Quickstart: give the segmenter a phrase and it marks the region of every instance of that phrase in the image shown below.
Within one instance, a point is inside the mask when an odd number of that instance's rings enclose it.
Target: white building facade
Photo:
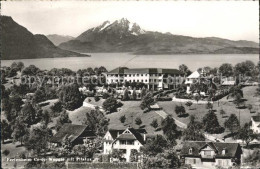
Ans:
[[[251,129],[252,129],[254,133],[259,134],[260,132],[260,115],[256,116],[252,116],[251,118],[252,126],[251,124]]]
[[[119,67],[107,73],[107,82],[108,84],[117,83],[123,83],[127,82],[132,83],[136,82],[137,83],[144,83],[147,87],[149,89],[159,90],[160,89],[175,89],[177,84],[181,84],[184,80],[183,74],[178,70],[176,69],[171,69],[151,68],[145,68],[129,69],[125,67]]]

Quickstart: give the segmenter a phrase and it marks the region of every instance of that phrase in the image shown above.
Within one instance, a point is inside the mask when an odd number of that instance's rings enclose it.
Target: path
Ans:
[[[173,117],[172,117],[175,121],[176,125],[181,128],[185,128],[183,129],[187,128],[187,125],[177,119]],[[164,119],[169,115],[163,110],[155,110],[156,113]],[[150,107],[153,109],[159,109],[160,108],[158,104],[157,103],[153,105]]]
[[[205,134],[206,139],[208,139],[208,140],[216,142],[218,140],[220,142],[224,142],[223,140],[219,139],[216,137],[210,134],[205,133],[204,136]],[[188,126],[184,123],[173,117],[172,117],[175,121],[176,125],[181,128],[186,129],[187,127]],[[167,117],[168,114],[163,110],[155,110],[156,113],[163,118],[163,119]],[[153,105],[152,104],[151,108],[156,109],[160,109],[159,105],[157,103]]]

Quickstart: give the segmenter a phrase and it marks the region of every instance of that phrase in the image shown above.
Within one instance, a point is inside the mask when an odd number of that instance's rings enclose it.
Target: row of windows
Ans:
[[[134,140],[120,140],[120,145],[134,145]]]
[[[137,77],[142,76],[140,77],[144,76],[148,76],[148,74],[127,74],[121,75],[115,74],[113,75],[108,75],[108,77],[114,76],[116,77],[120,76],[121,77],[125,76],[123,77]],[[158,77],[156,76],[162,76],[162,74],[150,74],[150,76]]]
[[[130,82],[148,82],[147,78],[146,80],[126,80],[124,81]],[[160,82],[163,80],[159,79],[160,80],[155,79],[149,79],[149,82]],[[120,81],[118,80],[115,80],[111,79],[111,82],[118,82]],[[123,82],[123,80],[120,80],[121,82]]]

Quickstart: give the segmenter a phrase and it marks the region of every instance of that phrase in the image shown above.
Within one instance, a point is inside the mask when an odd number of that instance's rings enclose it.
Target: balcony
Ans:
[[[210,159],[214,159],[215,157],[215,155],[201,155],[201,158]]]

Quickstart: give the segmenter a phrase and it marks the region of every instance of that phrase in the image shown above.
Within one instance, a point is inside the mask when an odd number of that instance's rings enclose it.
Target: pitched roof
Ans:
[[[252,116],[252,119],[256,122],[260,122],[260,115],[256,116]]]
[[[120,67],[116,68],[106,73],[111,74],[124,74],[124,71],[129,68],[126,67]]]
[[[119,135],[117,134],[121,134],[126,130],[120,130],[112,129],[107,130],[109,131],[114,141],[117,137]]]
[[[130,128],[130,127],[128,128],[122,132],[119,136],[114,139],[114,143],[117,140],[137,140],[142,144],[144,144],[145,143],[144,138],[144,134],[146,134],[147,133],[145,129],[138,129]],[[123,133],[124,131],[128,130],[132,133]]]
[[[170,69],[154,68],[137,68],[129,69],[125,67],[119,67],[115,69],[114,69],[107,73],[110,74],[129,74],[134,73],[151,74],[160,74],[158,73],[165,74],[173,74],[180,75],[182,74],[179,70],[175,69]]]
[[[67,123],[65,123],[56,134],[52,137],[50,141],[53,142],[58,143],[62,143],[62,142],[66,136],[67,137],[70,139],[71,143],[72,142],[80,136],[87,137],[94,137],[96,136],[93,131],[89,130],[87,130],[87,126],[83,125],[78,125]]]
[[[204,145],[208,145],[211,147],[215,147],[212,149],[217,150],[216,155],[216,157],[223,158],[230,158],[235,157],[238,150],[239,147],[240,149],[240,145],[237,143],[230,143],[214,142],[196,141],[187,141],[186,143],[185,141],[183,147],[181,151],[181,156],[200,156],[200,154],[199,154],[202,147],[206,146]],[[189,149],[191,148],[193,149],[192,154],[189,154]],[[222,151],[224,148],[226,151],[226,152],[223,156]]]
[[[199,78],[200,77],[200,73],[197,71],[194,72],[190,75],[186,78]]]

